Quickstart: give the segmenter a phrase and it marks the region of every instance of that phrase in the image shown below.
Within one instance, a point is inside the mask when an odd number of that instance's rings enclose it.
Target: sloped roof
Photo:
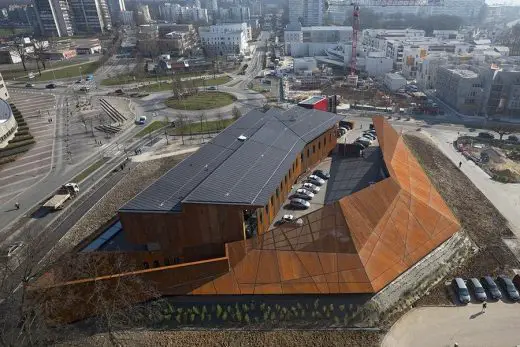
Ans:
[[[415,158],[407,148],[401,136],[381,117],[374,117],[374,123],[383,155],[390,177],[318,210],[303,216],[304,226],[294,228],[280,227],[252,239],[226,244],[230,267],[229,272],[192,290],[191,294],[283,294],[306,293],[373,293],[380,290],[449,238],[460,229],[460,225],[451,211],[435,189]]]
[[[180,212],[182,203],[205,203],[261,206],[265,205],[283,177],[288,171],[294,160],[303,149],[306,144],[333,126],[342,118],[332,113],[315,110],[309,110],[297,106],[286,111],[272,109],[267,112],[251,111],[244,115],[196,152],[181,162],[120,208],[120,212],[145,211]],[[243,142],[237,138],[242,134],[247,139]]]

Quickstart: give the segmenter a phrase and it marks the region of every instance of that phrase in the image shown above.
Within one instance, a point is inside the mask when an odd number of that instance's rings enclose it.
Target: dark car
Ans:
[[[322,170],[315,170],[314,172],[313,170],[313,175],[315,175],[325,180],[328,180],[330,178],[330,174],[329,173]]]
[[[495,138],[494,135],[488,132],[480,132],[478,135],[478,137],[486,139],[493,139]]]
[[[490,298],[496,300],[500,299],[502,296],[502,294],[499,289],[495,282],[491,276],[485,276],[480,279],[481,284],[487,292],[488,294],[488,298]]]
[[[47,89],[52,89],[56,88],[56,84],[52,83],[51,83],[47,85],[46,86]]]
[[[496,281],[499,287],[501,287],[502,291],[504,291],[509,299],[513,301],[518,301],[520,298],[520,296],[511,279],[505,276],[505,275],[501,275],[497,277]]]
[[[470,297],[468,289],[463,279],[461,278],[454,278],[452,281],[452,287],[459,302],[463,304],[466,304],[470,302]]]
[[[482,285],[477,278],[470,278],[467,282],[467,287],[472,291],[474,295],[477,300],[482,302],[487,300],[487,296],[485,290]]]

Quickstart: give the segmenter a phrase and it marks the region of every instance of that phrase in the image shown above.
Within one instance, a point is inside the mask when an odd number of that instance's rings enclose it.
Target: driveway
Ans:
[[[489,303],[485,313],[481,313],[481,305],[471,304],[466,306],[448,307],[425,307],[413,309],[395,323],[385,337],[382,344],[383,347],[396,347],[419,346],[423,347],[434,346],[453,346],[456,342],[460,347],[467,346],[517,346],[520,342],[520,322],[518,318],[520,310],[520,304],[498,303]]]

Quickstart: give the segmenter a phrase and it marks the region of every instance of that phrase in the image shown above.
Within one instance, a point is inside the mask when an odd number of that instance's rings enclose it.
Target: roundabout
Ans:
[[[214,109],[230,105],[238,99],[235,96],[229,93],[217,91],[204,91],[179,99],[172,96],[163,102],[168,107],[174,109],[192,111]]]

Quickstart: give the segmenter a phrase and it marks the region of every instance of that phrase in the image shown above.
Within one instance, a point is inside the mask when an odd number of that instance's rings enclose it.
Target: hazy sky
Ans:
[[[490,5],[498,4],[515,5],[519,5],[520,7],[520,0],[502,0],[504,1],[496,0],[486,0],[486,3]],[[448,1],[450,0],[446,0]]]

